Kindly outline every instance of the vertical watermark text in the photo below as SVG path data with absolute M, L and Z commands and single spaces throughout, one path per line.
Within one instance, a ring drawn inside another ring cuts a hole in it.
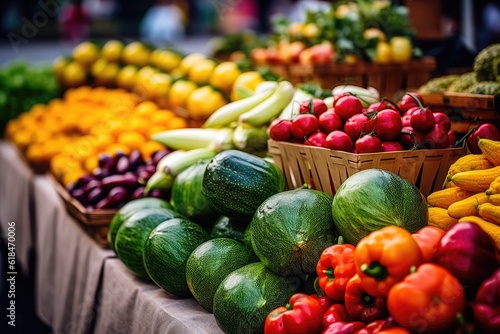
M 7 323 L 11 326 L 15 326 L 16 316 L 15 294 L 16 292 L 16 277 L 17 273 L 16 266 L 16 256 L 15 258 L 16 250 L 15 242 L 16 240 L 16 233 L 15 222 L 11 221 L 12 222 L 8 222 L 7 237 L 7 270 L 6 274 L 7 288 L 7 296 L 8 300 L 7 315 Z

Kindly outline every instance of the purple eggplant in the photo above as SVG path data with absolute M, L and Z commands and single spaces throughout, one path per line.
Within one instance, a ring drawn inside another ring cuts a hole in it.
M 155 172 L 155 170 L 151 171 L 151 169 L 144 168 L 137 171 L 136 174 L 138 176 L 139 182 L 144 185 Z
M 127 156 L 122 156 L 120 157 L 119 157 L 116 163 L 115 169 L 116 173 L 121 174 L 123 174 L 129 171 L 130 165 L 129 160 Z
M 111 173 L 109 169 L 102 168 L 100 167 L 96 167 L 92 172 L 92 173 L 97 179 L 101 180 L 106 177 L 111 175 Z
M 76 189 L 75 189 L 70 193 L 72 197 L 79 201 L 80 203 L 85 204 L 86 201 L 85 200 L 84 192 L 82 188 L 78 188 Z
M 141 186 L 137 188 L 136 188 L 132 194 L 131 197 L 132 201 L 134 199 L 138 199 L 144 197 L 145 186 Z
M 68 183 L 65 188 L 68 193 L 71 193 L 72 191 L 81 187 L 81 185 L 79 185 L 77 181 L 73 181 L 73 182 Z
M 115 165 L 116 162 L 114 157 L 111 155 L 107 153 L 100 153 L 98 157 L 98 166 L 103 169 L 111 170 L 114 169 Z
M 139 166 L 144 165 L 144 161 L 141 152 L 138 150 L 134 150 L 129 154 L 128 158 L 130 166 L 129 167 L 129 168 L 131 171 L 135 171 Z
M 161 159 L 170 153 L 171 153 L 171 150 L 167 149 L 162 149 L 164 150 L 159 150 L 155 152 L 152 154 L 153 160 L 153 164 L 156 166 Z
M 101 181 L 99 180 L 95 180 L 95 179 L 90 181 L 82 187 L 84 197 L 85 196 L 87 196 L 93 189 L 101 186 Z
M 77 181 L 77 184 L 81 185 L 79 186 L 83 186 L 85 185 L 91 181 L 96 180 L 96 177 L 93 175 L 89 174 L 85 174 L 85 175 L 80 176 Z
M 148 197 L 153 197 L 162 199 L 166 199 L 169 198 L 168 194 L 158 189 L 153 189 L 148 193 Z
M 492 275 L 499 265 L 496 257 L 494 240 L 476 224 L 471 222 L 460 222 L 451 227 L 442 238 L 435 253 L 434 262 L 444 267 L 452 273 L 465 286 L 477 287 L 483 281 Z
M 130 188 L 139 186 L 139 184 L 137 176 L 131 173 L 126 173 L 122 175 L 111 175 L 102 179 L 101 183 L 101 187 L 104 189 L 110 189 L 114 187 L 121 186 Z
M 87 202 L 91 204 L 92 205 L 94 205 L 106 197 L 107 193 L 108 192 L 104 191 L 101 187 L 94 187 L 87 195 Z
M 128 197 L 128 193 L 126 188 L 122 186 L 116 186 L 111 189 L 106 197 L 100 201 L 95 205 L 95 209 L 100 209 L 113 208 L 117 207 L 120 203 L 124 202 Z

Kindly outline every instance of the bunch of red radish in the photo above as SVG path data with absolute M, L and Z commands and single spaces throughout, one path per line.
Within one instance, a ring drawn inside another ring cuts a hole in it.
M 451 128 L 451 121 L 445 113 L 435 112 L 428 108 L 423 106 L 423 100 L 419 94 L 406 92 L 397 104 L 384 99 L 364 108 L 361 100 L 356 95 L 349 93 L 344 93 L 334 96 L 333 108 L 329 108 L 324 100 L 317 98 L 301 103 L 299 112 L 292 120 L 282 119 L 275 119 L 271 124 L 269 130 L 270 138 L 277 141 L 284 141 L 355 153 L 369 153 L 394 151 L 423 148 L 428 149 L 436 149 L 452 147 L 456 141 L 455 135 Z

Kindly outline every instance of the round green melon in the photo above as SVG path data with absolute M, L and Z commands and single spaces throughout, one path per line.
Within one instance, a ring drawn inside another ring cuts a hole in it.
M 401 226 L 413 234 L 428 223 L 428 209 L 426 200 L 418 188 L 407 180 L 391 172 L 379 169 L 368 169 L 356 173 L 345 180 L 335 193 L 332 205 L 332 213 L 337 230 L 347 243 L 355 245 L 364 237 L 373 231 L 378 230 L 389 225 Z
M 186 264 L 186 281 L 190 291 L 197 302 L 205 309 L 210 312 L 213 312 L 213 299 L 216 291 L 219 285 L 225 277 L 233 271 L 248 264 L 259 261 L 252 249 L 248 248 L 240 242 L 229 238 L 216 238 L 207 241 L 198 246 L 190 255 Z
M 192 165 L 177 175 L 173 183 L 171 191 L 171 203 L 175 210 L 182 214 L 190 220 L 204 225 L 211 221 L 213 222 L 218 216 L 208 203 L 207 199 L 202 192 L 202 188 L 203 176 L 208 162 L 207 160 L 203 160 L 198 163 Z
M 202 243 L 209 239 L 208 233 L 199 225 L 187 219 L 175 218 L 164 222 L 156 227 L 151 233 L 147 239 L 144 249 L 143 260 L 145 268 L 149 276 L 159 287 L 172 294 L 181 297 L 190 297 L 191 293 L 186 282 L 186 263 L 191 252 Z
M 143 254 L 144 246 L 149 235 L 153 229 L 161 223 L 167 220 L 183 216 L 173 210 L 157 208 L 147 208 L 136 212 L 122 224 L 117 233 L 115 245 L 115 250 L 118 257 L 125 265 L 128 268 L 141 278 L 149 278 L 144 266 L 142 258 Z
M 277 307 L 286 305 L 299 286 L 296 280 L 287 279 L 272 272 L 262 262 L 256 262 L 237 269 L 229 274 L 221 283 L 217 289 L 214 298 L 213 309 L 213 313 L 219 326 L 225 334 L 239 334 L 243 333 L 252 334 L 259 334 L 263 333 L 265 319 L 271 310 Z
M 286 187 L 285 177 L 282 171 L 274 164 L 254 155 L 236 150 L 227 150 L 217 154 L 208 164 L 203 179 L 203 185 L 202 190 L 207 199 L 214 210 L 221 215 L 238 218 L 252 218 L 255 211 L 263 201 L 273 194 L 283 191 Z
M 220 216 L 215 222 L 211 230 L 210 234 L 211 238 L 229 238 L 241 241 L 244 239 L 244 234 L 251 220 L 252 219 L 241 219 L 233 218 L 225 216 Z
M 156 208 L 173 209 L 172 205 L 166 201 L 162 199 L 150 197 L 146 197 L 133 200 L 127 203 L 116 212 L 111 221 L 109 228 L 107 237 L 110 248 L 114 251 L 115 247 L 116 234 L 123 223 L 135 213 L 140 210 L 148 208 Z
M 255 214 L 250 225 L 250 237 L 253 248 L 257 256 L 269 269 L 283 276 L 297 276 L 302 277 L 315 272 L 316 265 L 322 251 L 336 241 L 337 235 L 331 213 L 331 209 L 333 197 L 326 193 L 310 189 L 300 188 L 293 190 L 285 191 L 271 196 L 260 205 Z

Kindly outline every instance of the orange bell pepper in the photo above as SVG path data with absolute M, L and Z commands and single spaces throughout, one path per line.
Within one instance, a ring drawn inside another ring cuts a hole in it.
M 356 247 L 354 255 L 357 272 L 361 280 L 361 285 L 369 295 L 376 297 L 379 296 L 386 296 L 393 285 L 400 281 L 414 269 L 422 263 L 422 254 L 419 245 L 413 238 L 411 233 L 405 229 L 397 226 L 387 226 L 371 233 L 360 241 Z
M 458 325 L 458 316 L 465 310 L 465 294 L 461 284 L 450 272 L 443 267 L 439 265 L 431 263 L 427 263 L 420 265 L 415 272 L 406 276 L 404 280 L 394 285 L 389 292 L 387 299 L 387 304 L 389 312 L 398 324 L 413 331 L 420 333 L 448 333 L 453 332 L 455 326 Z
M 423 263 L 432 262 L 440 241 L 446 232 L 446 231 L 440 228 L 433 226 L 428 225 L 422 228 L 417 232 L 412 234 L 413 237 L 418 244 L 422 253 Z

